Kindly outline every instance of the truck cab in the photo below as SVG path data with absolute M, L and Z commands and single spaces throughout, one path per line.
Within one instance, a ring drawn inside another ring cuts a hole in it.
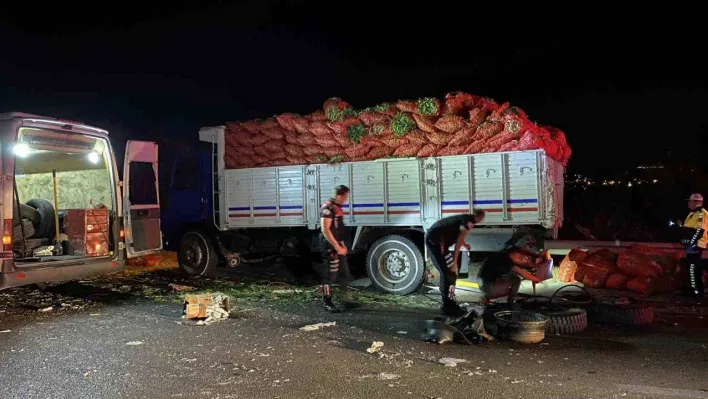
M 2 171 L 0 186 L 0 213 L 3 247 L 0 256 L 0 289 L 40 283 L 54 283 L 120 271 L 125 266 L 125 259 L 154 253 L 162 249 L 157 159 L 159 151 L 155 142 L 128 141 L 126 146 L 122 182 L 107 131 L 77 122 L 23 113 L 0 113 L 0 152 Z

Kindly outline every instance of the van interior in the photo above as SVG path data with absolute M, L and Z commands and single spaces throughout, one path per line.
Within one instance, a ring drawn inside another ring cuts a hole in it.
M 115 197 L 110 152 L 105 139 L 44 129 L 21 128 L 13 151 L 15 156 L 13 216 L 13 251 L 16 262 L 40 262 L 106 256 L 112 252 L 111 223 L 115 209 Z

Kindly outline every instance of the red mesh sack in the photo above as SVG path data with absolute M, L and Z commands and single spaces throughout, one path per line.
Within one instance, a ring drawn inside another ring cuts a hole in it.
M 607 274 L 603 273 L 593 272 L 586 272 L 584 276 L 582 281 L 584 285 L 593 288 L 600 288 L 604 287 L 607 278 Z
M 268 157 L 268 156 L 270 152 L 268 149 L 266 149 L 264 145 L 259 145 L 261 146 L 257 146 L 253 147 L 255 153 L 261 156 Z
M 487 115 L 487 111 L 485 109 L 481 108 L 475 108 L 469 111 L 469 124 L 474 127 L 476 127 L 486 120 Z
M 439 132 L 430 133 L 426 133 L 426 136 L 431 143 L 438 145 L 447 145 L 448 142 L 450 138 L 449 134 L 438 131 Z
M 252 120 L 251 121 L 243 122 L 241 123 L 241 127 L 245 129 L 250 133 L 253 134 L 257 134 L 259 133 L 260 125 L 258 121 Z
M 280 140 L 284 138 L 284 134 L 282 129 L 278 125 L 277 127 L 269 128 L 262 128 L 261 130 L 261 134 L 266 136 L 271 139 L 276 140 Z
M 298 115 L 290 113 L 288 113 L 284 114 L 276 115 L 275 117 L 277 121 L 281 128 L 287 131 L 294 131 L 296 130 L 293 121 L 294 118 L 298 117 Z
M 611 251 L 606 249 L 603 249 L 587 255 L 582 262 L 585 267 L 592 269 L 601 270 L 610 272 L 614 272 L 617 270 L 616 263 L 617 259 L 617 255 Z
M 499 150 L 500 152 L 513 151 L 518 151 L 519 149 L 519 141 L 517 140 L 512 140 L 500 146 Z
M 500 107 L 499 106 L 493 99 L 488 98 L 484 97 L 486 98 L 481 98 L 477 100 L 476 106 L 484 109 L 487 111 L 492 112 Z
M 323 154 L 323 148 L 320 146 L 315 144 L 313 145 L 303 146 L 303 151 L 306 155 L 310 156 Z
M 493 146 L 501 146 L 513 140 L 518 137 L 518 135 L 513 133 L 502 133 L 488 140 L 488 145 Z
M 287 157 L 288 160 L 291 165 L 304 165 L 308 163 L 306 158 L 304 157 L 288 156 L 290 157 Z
M 454 133 L 465 127 L 465 121 L 462 117 L 455 115 L 444 115 L 436 122 L 434 126 L 438 129 L 445 132 L 450 133 Z
M 286 132 L 286 134 L 284 136 L 285 141 L 289 144 L 298 145 L 300 145 L 298 141 L 298 137 L 296 132 Z
M 284 159 L 288 156 L 287 155 L 283 149 L 281 147 L 280 151 L 275 151 L 269 152 L 268 156 L 269 160 L 277 160 Z
M 394 156 L 401 157 L 414 157 L 418 152 L 421 149 L 422 145 L 418 144 L 404 144 L 395 149 Z
M 409 132 L 405 135 L 405 139 L 407 139 L 409 143 L 418 144 L 428 144 L 429 142 L 425 134 L 422 130 L 418 129 Z
M 586 274 L 586 269 L 582 263 L 583 262 L 580 262 L 575 272 L 574 277 L 575 281 L 582 282 L 583 282 L 585 274 Z
M 256 135 L 254 135 L 250 137 L 250 141 L 251 145 L 255 147 L 263 145 L 263 144 L 268 141 L 272 139 L 264 135 L 260 134 Z
M 404 137 L 400 138 L 396 138 L 391 135 L 387 137 L 383 137 L 379 138 L 379 141 L 384 145 L 390 148 L 396 149 L 397 148 L 405 144 L 409 144 L 409 140 L 408 139 Z
M 322 108 L 325 115 L 329 115 L 332 113 L 340 112 L 345 109 L 353 107 L 347 102 L 337 97 L 333 97 L 326 100 Z
M 654 257 L 654 261 L 662 267 L 663 273 L 664 276 L 669 275 L 669 276 L 675 274 L 679 267 L 679 260 L 675 254 L 666 254 L 658 257 Z
M 619 273 L 614 273 L 609 276 L 604 286 L 609 289 L 620 290 L 624 290 L 629 279 L 626 275 Z
M 446 156 L 461 155 L 463 154 L 465 149 L 466 149 L 466 146 L 452 146 L 448 145 L 441 150 L 437 152 L 437 156 Z
M 465 148 L 472 143 L 474 134 L 475 134 L 475 130 L 470 128 L 463 128 L 453 135 L 449 141 L 448 146 L 464 146 Z
M 343 121 L 331 123 L 327 123 L 327 125 L 335 134 L 342 135 L 346 135 L 350 126 L 361 124 L 361 120 L 355 117 L 348 117 L 341 120 Z
M 281 140 L 272 140 L 267 142 L 263 145 L 268 151 L 275 152 L 280 152 L 284 151 L 285 142 Z
M 409 113 L 415 113 L 417 110 L 417 106 L 416 102 L 412 101 L 406 101 L 398 101 L 396 104 L 396 108 L 401 111 Z
M 471 94 L 458 92 L 456 93 L 450 93 L 446 94 L 445 99 L 443 110 L 443 114 L 462 115 L 466 109 L 474 106 L 474 98 Z
M 523 124 L 519 121 L 515 119 L 507 119 L 504 123 L 504 128 L 502 132 L 503 133 L 510 133 L 519 134 L 523 128 Z
M 660 248 L 652 247 L 647 245 L 637 244 L 633 244 L 629 246 L 629 251 L 640 254 L 648 256 L 662 256 L 670 254 L 675 254 L 676 251 L 666 251 Z
M 237 143 L 241 146 L 246 146 L 250 147 L 251 145 L 251 135 L 248 133 L 244 131 L 244 133 L 240 133 L 233 136 Z
M 572 282 L 577 281 L 573 278 L 578 268 L 578 263 L 583 261 L 587 255 L 585 251 L 578 249 L 572 249 L 566 256 L 561 263 L 559 269 L 559 280 L 562 282 Z
M 323 151 L 324 155 L 330 158 L 340 155 L 344 155 L 344 148 L 340 146 L 333 146 L 329 147 L 324 147 L 322 151 Z
M 229 155 L 225 155 L 224 158 L 225 168 L 228 169 L 234 169 L 239 168 L 239 163 L 238 165 L 237 159 Z
M 260 131 L 262 131 L 266 129 L 280 128 L 280 126 L 275 118 L 269 118 L 263 121 L 262 121 L 259 127 Z
M 313 122 L 311 123 L 309 128 L 310 132 L 314 134 L 316 136 L 327 136 L 332 134 L 334 132 L 325 124 L 327 123 L 323 122 L 317 121 L 318 122 Z
M 340 143 L 336 140 L 332 134 L 328 135 L 330 136 L 315 136 L 315 140 L 320 146 L 325 147 L 340 147 Z
M 506 110 L 509 108 L 510 104 L 507 102 L 505 102 L 492 112 L 489 116 L 491 120 L 500 121 L 502 118 Z
M 439 130 L 435 126 L 432 118 L 416 114 L 411 115 L 415 121 L 418 128 L 427 133 L 435 133 Z
M 384 158 L 391 155 L 393 153 L 393 149 L 385 146 L 379 146 L 371 149 L 367 155 L 368 158 L 372 160 Z
M 663 274 L 663 270 L 661 266 L 646 255 L 627 251 L 620 254 L 617 260 L 617 267 L 630 277 L 658 277 Z
M 476 140 L 466 148 L 464 153 L 467 154 L 475 154 L 480 152 L 485 148 L 487 144 L 486 140 Z
M 360 143 L 366 144 L 372 146 L 383 146 L 383 144 L 380 140 L 379 138 L 370 136 L 365 136 L 361 138 Z
M 435 155 L 437 151 L 437 146 L 434 144 L 430 143 L 423 145 L 423 146 L 416 155 L 418 157 L 429 157 Z
M 345 147 L 345 148 L 351 145 L 352 145 L 352 143 L 348 138 L 346 135 L 342 135 L 334 134 L 331 136 L 338 142 L 340 146 Z
M 377 124 L 384 123 L 388 120 L 388 116 L 382 113 L 377 112 L 373 111 L 366 111 L 360 113 L 359 118 L 366 126 L 373 126 Z
M 290 157 L 301 157 L 305 155 L 303 150 L 302 149 L 299 145 L 290 144 L 286 144 L 284 147 L 285 151 L 289 154 Z
M 645 295 L 652 295 L 655 290 L 655 278 L 651 277 L 637 277 L 626 282 L 626 288 L 631 291 L 639 293 Z
M 328 118 L 326 114 L 321 110 L 317 111 L 316 111 L 309 115 L 311 121 L 328 121 Z
M 371 149 L 369 145 L 363 144 L 360 144 L 352 146 L 345 148 L 345 152 L 348 157 L 352 158 L 357 157 L 361 157 L 367 154 L 370 150 Z
M 253 160 L 254 164 L 260 164 L 269 161 L 268 157 L 259 155 L 255 154 L 257 155 L 252 155 L 251 157 Z
M 492 137 L 500 133 L 504 128 L 504 124 L 497 122 L 487 122 L 482 124 L 478 127 L 477 131 L 480 139 L 487 139 Z
M 482 153 L 490 153 L 497 152 L 499 147 L 500 146 L 495 146 L 487 144 L 488 145 L 479 152 Z
M 301 147 L 310 146 L 316 144 L 315 137 L 312 133 L 307 133 L 299 135 L 297 140 Z
M 310 132 L 309 131 L 309 126 L 310 122 L 306 117 L 298 116 L 300 117 L 295 117 L 292 119 L 292 123 L 294 127 L 297 132 L 302 134 Z
M 531 131 L 526 131 L 522 136 L 519 141 L 519 150 L 528 150 L 540 148 L 538 144 L 538 140 Z
M 256 153 L 252 147 L 240 146 L 235 146 L 237 147 L 233 147 L 233 151 L 240 155 L 252 155 Z

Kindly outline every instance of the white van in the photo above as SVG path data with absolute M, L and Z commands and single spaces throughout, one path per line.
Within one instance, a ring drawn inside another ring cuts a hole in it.
M 125 266 L 125 259 L 154 253 L 162 249 L 157 161 L 158 149 L 155 142 L 127 141 L 122 184 L 118 176 L 118 169 L 107 131 L 75 122 L 21 113 L 0 113 L 0 152 L 2 171 L 0 182 L 0 233 L 2 237 L 2 253 L 0 257 L 0 290 L 35 283 L 60 282 L 119 271 Z

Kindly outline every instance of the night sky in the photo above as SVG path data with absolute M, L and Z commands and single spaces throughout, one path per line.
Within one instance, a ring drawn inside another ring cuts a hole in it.
M 690 9 L 673 16 L 663 9 L 651 16 L 635 11 L 620 16 L 615 9 L 586 10 L 584 2 L 575 9 L 555 9 L 564 16 L 555 16 L 546 10 L 541 18 L 504 2 L 496 9 L 484 9 L 478 2 L 427 2 L 423 3 L 345 2 L 281 2 L 265 1 L 234 3 L 203 1 L 197 6 L 147 4 L 111 6 L 103 3 L 81 8 L 57 2 L 48 8 L 32 3 L 4 6 L 0 18 L 0 112 L 21 111 L 81 121 L 108 129 L 117 141 L 133 138 L 195 140 L 199 127 L 287 112 L 307 113 L 319 108 L 327 97 L 338 96 L 359 108 L 401 98 L 440 97 L 449 91 L 465 91 L 512 103 L 525 109 L 533 120 L 563 129 L 574 151 L 571 168 L 590 173 L 602 169 L 620 169 L 663 159 L 669 150 L 675 156 L 698 157 L 701 150 L 708 150 L 706 113 L 708 109 L 704 21 L 690 21 Z

